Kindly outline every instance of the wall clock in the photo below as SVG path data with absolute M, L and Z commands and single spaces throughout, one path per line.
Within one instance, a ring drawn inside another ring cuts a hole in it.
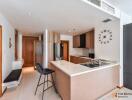
M 106 44 L 110 43 L 110 42 L 112 39 L 112 32 L 109 30 L 105 30 L 101 31 L 101 32 L 98 37 L 99 38 L 99 42 L 102 44 Z

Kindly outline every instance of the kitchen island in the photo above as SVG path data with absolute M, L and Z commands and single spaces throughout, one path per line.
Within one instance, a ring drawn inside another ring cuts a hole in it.
M 90 68 L 79 64 L 75 64 L 67 61 L 61 60 L 59 61 L 52 61 L 51 64 L 50 69 L 51 67 L 54 71 L 55 69 L 55 80 L 57 88 L 59 93 L 63 99 L 64 100 L 93 100 L 97 99 L 102 96 L 109 92 L 113 89 L 117 87 L 119 84 L 119 63 L 111 63 L 106 65 L 93 68 Z

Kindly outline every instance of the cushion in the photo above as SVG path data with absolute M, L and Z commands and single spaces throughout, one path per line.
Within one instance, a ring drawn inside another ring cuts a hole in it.
M 4 81 L 4 83 L 15 81 L 18 81 L 22 71 L 22 69 L 15 69 L 17 70 L 12 70 L 12 71 Z

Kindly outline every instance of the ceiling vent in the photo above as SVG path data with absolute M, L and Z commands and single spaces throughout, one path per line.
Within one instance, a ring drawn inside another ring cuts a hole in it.
M 99 0 L 86 0 L 98 6 L 101 6 L 101 1 Z
M 105 10 L 113 14 L 115 14 L 115 8 L 111 5 L 103 1 L 102 0 L 102 4 L 101 7 Z
M 108 18 L 108 19 L 103 20 L 102 22 L 106 23 L 112 21 L 112 20 Z

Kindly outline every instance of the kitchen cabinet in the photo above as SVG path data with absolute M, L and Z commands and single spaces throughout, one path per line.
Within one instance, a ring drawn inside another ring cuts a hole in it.
M 74 36 L 73 37 L 73 48 L 79 48 L 80 46 L 80 36 L 78 35 Z
M 81 34 L 80 37 L 80 48 L 86 48 L 86 34 Z
M 86 48 L 90 49 L 94 49 L 94 30 L 87 32 L 86 35 Z
M 70 62 L 77 64 L 89 62 L 90 60 L 90 58 L 86 58 L 74 56 L 70 56 Z
M 73 48 L 81 48 L 94 49 L 94 30 L 92 30 L 86 33 L 84 33 L 80 35 L 73 36 Z

